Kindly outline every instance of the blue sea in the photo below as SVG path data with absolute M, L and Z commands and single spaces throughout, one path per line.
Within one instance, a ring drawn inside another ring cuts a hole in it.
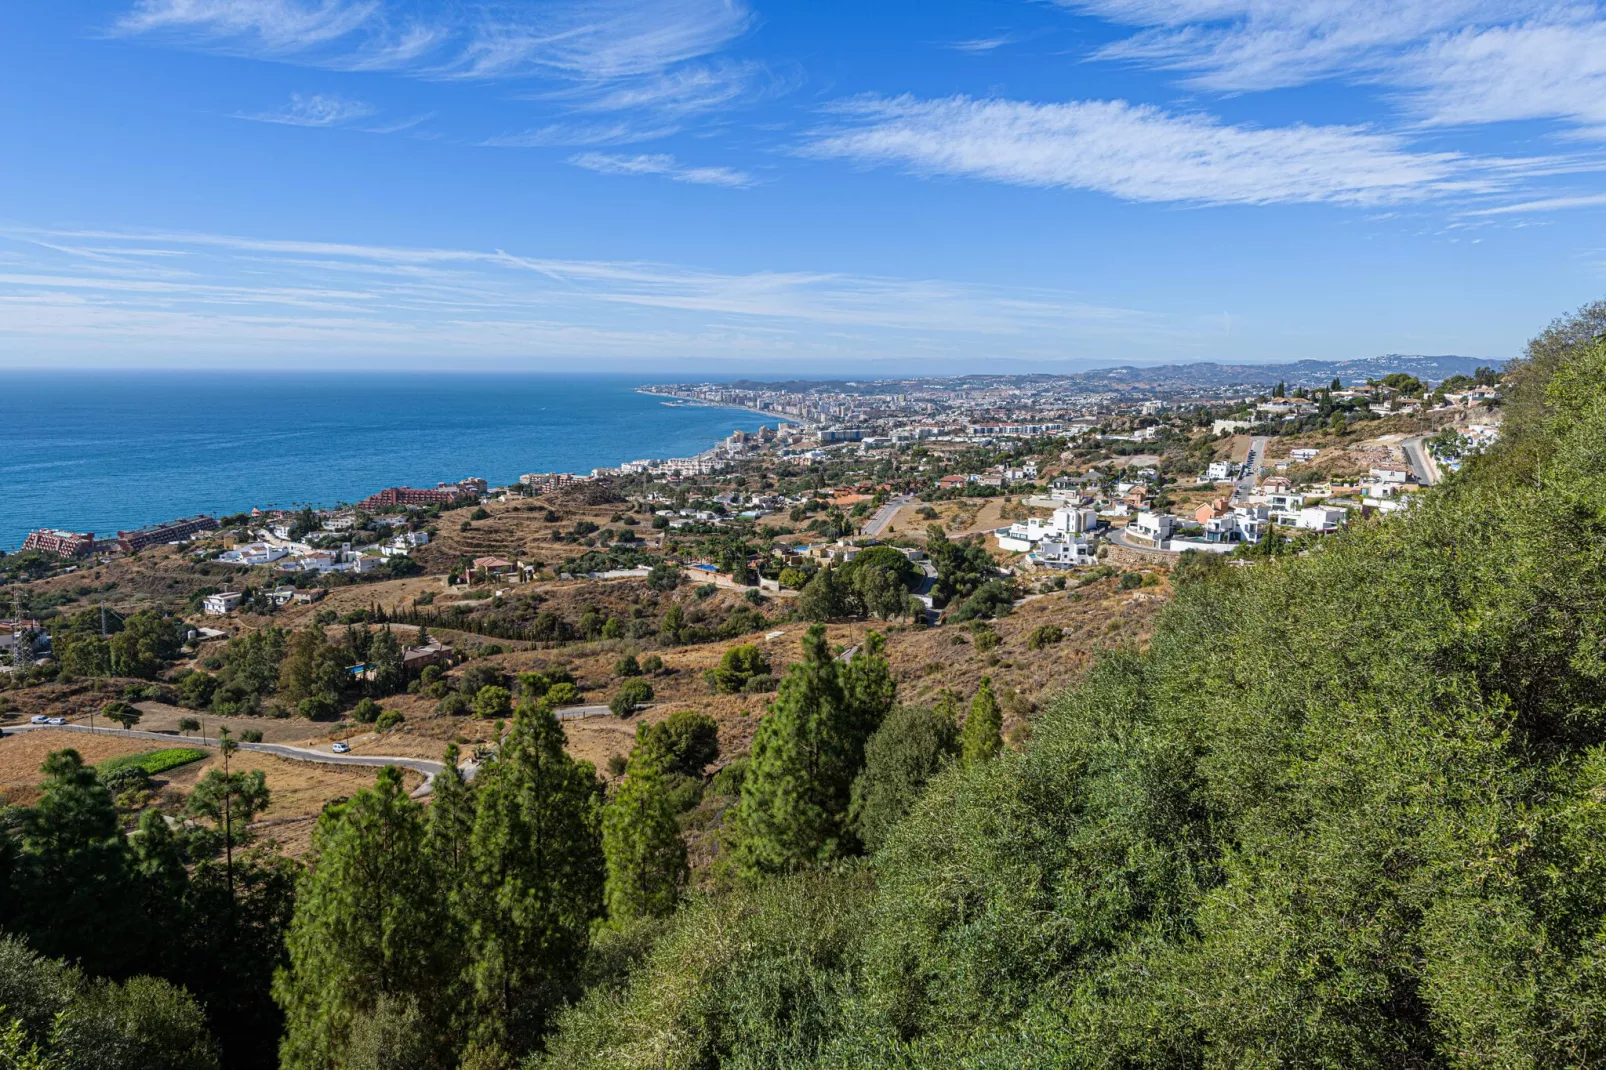
M 584 472 L 642 457 L 684 456 L 705 450 L 737 428 L 753 430 L 767 421 L 751 411 L 700 406 L 671 406 L 636 391 L 640 378 L 480 374 L 73 372 L 0 372 L 0 548 L 16 549 L 31 528 L 52 527 L 106 534 L 183 516 L 355 501 L 387 485 L 429 486 L 474 475 L 502 485 L 529 471 Z

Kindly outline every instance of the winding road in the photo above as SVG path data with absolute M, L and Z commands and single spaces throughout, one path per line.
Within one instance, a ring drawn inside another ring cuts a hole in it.
M 237 742 L 239 750 L 267 754 L 285 759 L 335 765 L 367 767 L 398 766 L 418 772 L 424 777 L 424 783 L 412 793 L 414 797 L 429 795 L 434 779 L 445 768 L 442 762 L 411 757 L 344 753 L 273 743 Z M 90 726 L 69 723 L 64 725 L 40 725 L 30 724 L 7 726 L 0 730 L 0 735 L 43 730 L 76 732 L 157 741 L 173 746 L 195 746 L 216 748 L 220 743 L 213 737 L 177 735 L 173 733 Z M 607 706 L 580 706 L 556 711 L 560 721 L 612 715 Z M 459 765 L 466 779 L 472 779 L 475 763 L 469 762 Z

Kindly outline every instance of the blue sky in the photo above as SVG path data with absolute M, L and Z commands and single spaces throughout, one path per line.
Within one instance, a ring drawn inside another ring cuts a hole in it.
M 655 0 L 74 0 L 12 0 L 0 19 L 0 365 L 607 369 L 686 375 L 1066 369 L 1132 361 L 1341 359 L 1401 351 L 1506 358 L 1551 317 L 1606 293 L 1606 11 L 1597 5 L 1481 0 Z

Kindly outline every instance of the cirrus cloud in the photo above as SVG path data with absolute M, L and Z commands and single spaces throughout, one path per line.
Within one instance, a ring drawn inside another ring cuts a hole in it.
M 588 151 L 570 158 L 570 164 L 600 173 L 614 175 L 644 175 L 659 176 L 683 183 L 720 186 L 730 188 L 746 188 L 755 184 L 755 179 L 747 173 L 724 167 L 699 167 L 682 165 L 670 154 L 615 155 Z
M 1118 100 L 1039 103 L 958 96 L 933 100 L 905 97 L 860 99 L 835 108 L 841 122 L 818 133 L 802 151 L 816 157 L 844 158 L 871 165 L 901 165 L 917 173 L 973 177 L 1017 185 L 1091 190 L 1131 201 L 1212 204 L 1334 203 L 1376 205 L 1499 191 L 1508 185 L 1507 172 L 1533 167 L 1535 162 L 1477 159 L 1459 153 L 1416 151 L 1400 136 L 1356 126 L 1253 127 L 1227 124 L 1206 115 L 1172 114 L 1158 108 Z

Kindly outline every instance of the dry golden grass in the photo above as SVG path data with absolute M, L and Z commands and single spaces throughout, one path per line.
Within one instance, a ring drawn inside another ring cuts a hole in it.
M 77 750 L 87 764 L 91 764 L 111 758 L 182 745 L 177 739 L 171 744 L 143 739 L 45 729 L 18 733 L 8 733 L 0 742 L 0 790 L 9 802 L 23 803 L 31 800 L 44 777 L 39 768 L 51 752 L 70 748 Z

